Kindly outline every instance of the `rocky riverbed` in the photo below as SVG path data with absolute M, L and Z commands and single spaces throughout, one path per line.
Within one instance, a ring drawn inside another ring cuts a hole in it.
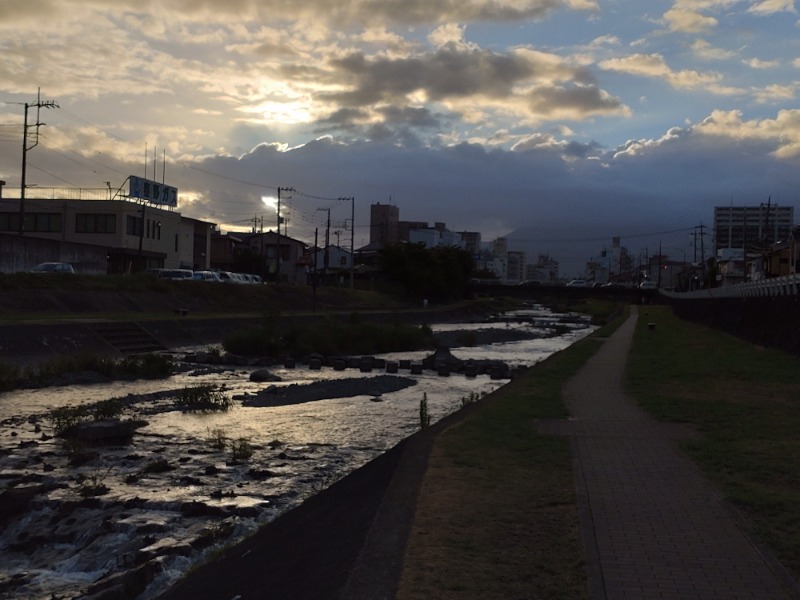
M 449 358 L 441 353 L 423 372 L 412 375 L 411 365 L 422 365 L 425 352 L 408 357 L 386 356 L 380 366 L 367 371 L 347 365 L 341 371 L 330 364 L 276 365 L 266 368 L 276 381 L 251 381 L 259 365 L 188 364 L 167 382 L 85 384 L 8 394 L 1 399 L 0 460 L 0 598 L 149 598 L 214 549 L 237 540 L 362 465 L 419 429 L 422 398 L 434 422 L 507 381 L 494 378 L 484 369 L 468 376 L 450 361 L 506 363 L 509 369 L 532 363 L 588 333 L 585 322 L 556 337 L 541 328 L 498 326 L 491 335 L 477 325 L 448 328 L 449 339 L 511 339 L 500 344 L 454 348 Z M 56 436 L 52 410 L 76 402 L 91 408 L 110 398 L 120 398 L 123 409 L 115 418 L 131 424 L 124 435 L 66 441 Z M 223 389 L 231 408 L 217 412 L 188 410 L 178 402 L 183 389 L 201 384 Z M 386 363 L 397 363 L 398 373 L 388 374 Z M 449 361 L 446 373 L 438 368 Z

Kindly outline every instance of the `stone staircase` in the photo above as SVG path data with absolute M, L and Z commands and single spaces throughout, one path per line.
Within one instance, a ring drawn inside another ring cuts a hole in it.
M 133 355 L 167 350 L 160 342 L 136 323 L 126 322 L 122 323 L 105 323 L 94 326 L 94 331 L 108 343 L 125 355 Z

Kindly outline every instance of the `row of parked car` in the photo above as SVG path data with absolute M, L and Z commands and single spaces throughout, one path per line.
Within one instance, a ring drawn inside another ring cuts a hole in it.
M 264 283 L 262 277 L 258 275 L 225 271 L 220 271 L 202 270 L 194 271 L 190 269 L 148 269 L 147 272 L 154 274 L 160 279 L 166 279 L 176 281 L 202 281 L 216 283 L 221 283 L 242 284 L 247 285 Z

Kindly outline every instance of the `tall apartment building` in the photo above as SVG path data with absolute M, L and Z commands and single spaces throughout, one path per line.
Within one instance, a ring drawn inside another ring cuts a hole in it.
M 481 232 L 471 232 L 463 231 L 459 233 L 463 241 L 465 250 L 470 253 L 473 258 L 477 260 L 480 254 L 481 248 Z
M 790 240 L 793 222 L 793 206 L 779 206 L 770 202 L 756 206 L 730 206 L 714 208 L 714 226 L 715 250 L 726 249 L 762 249 L 773 243 Z
M 370 245 L 376 244 L 382 246 L 396 244 L 399 242 L 399 207 L 395 205 L 377 203 L 370 206 Z

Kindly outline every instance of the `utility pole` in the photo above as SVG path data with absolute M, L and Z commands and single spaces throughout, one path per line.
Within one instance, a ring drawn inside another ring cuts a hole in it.
M 139 243 L 138 247 L 139 263 L 139 268 L 144 271 L 145 267 L 143 257 L 143 244 L 145 225 L 145 204 L 142 204 L 139 210 L 141 215 L 141 219 L 139 233 Z
M 350 249 L 351 253 L 350 276 L 350 288 L 353 289 L 354 287 L 354 265 L 355 259 L 354 236 L 354 230 L 355 226 L 354 217 L 355 213 L 354 206 L 354 197 L 337 198 L 342 201 L 351 201 L 351 247 Z
M 280 282 L 281 268 L 281 246 L 280 241 L 281 237 L 280 228 L 282 222 L 282 218 L 280 213 L 281 209 L 281 192 L 284 191 L 291 192 L 296 190 L 291 187 L 278 187 L 277 194 L 277 239 L 276 248 L 277 252 L 276 269 L 276 283 Z
M 24 235 L 25 230 L 24 226 L 25 216 L 25 195 L 27 184 L 26 178 L 27 166 L 27 152 L 38 146 L 39 136 L 39 128 L 45 124 L 40 122 L 39 117 L 41 108 L 59 108 L 58 104 L 54 101 L 42 101 L 40 95 L 40 88 L 37 92 L 37 100 L 34 104 L 24 103 L 24 120 L 23 137 L 22 160 L 20 198 L 19 221 L 19 236 Z M 37 109 L 36 116 L 36 123 L 28 125 L 28 109 L 34 107 Z M 35 128 L 35 132 L 33 136 L 33 141 L 29 146 L 28 133 L 29 127 Z
M 327 211 L 327 217 L 325 239 L 325 244 L 323 252 L 323 267 L 322 280 L 324 285 L 326 281 L 329 265 L 330 225 L 330 208 L 318 208 L 317 211 Z M 316 263 L 316 256 L 315 261 Z
M 661 288 L 662 278 L 662 246 L 660 241 L 659 245 L 658 268 L 658 279 L 657 284 L 659 289 Z

